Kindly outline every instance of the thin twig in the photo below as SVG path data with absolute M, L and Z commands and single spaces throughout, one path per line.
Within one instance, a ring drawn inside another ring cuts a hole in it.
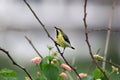
M 37 20 L 42 27 L 46 33 L 47 33 L 48 37 L 52 39 L 52 42 L 53 40 L 55 44 L 56 42 L 55 41 L 50 35 L 45 27 L 45 26 L 42 22 L 38 17 L 29 4 L 26 0 L 23 0 L 30 10 L 33 14 L 35 18 L 36 20 L 37 18 Z
M 0 48 L 0 50 L 6 54 L 12 62 L 13 64 L 14 65 L 15 65 L 24 71 L 28 76 L 31 80 L 34 80 L 27 70 L 22 66 L 15 62 L 9 53 L 9 52 L 4 49 Z
M 100 48 L 99 48 L 96 53 L 97 54 L 99 54 L 100 50 Z
M 35 47 L 30 39 L 26 36 L 25 37 L 26 39 L 35 51 L 41 58 L 43 58 L 41 54 L 39 52 Z
M 109 45 L 110 37 L 112 26 L 112 22 L 114 14 L 115 4 L 115 0 L 112 5 L 112 13 L 110 15 L 109 23 L 108 24 L 108 28 L 111 29 L 107 31 L 106 40 L 105 48 L 104 53 L 104 60 L 106 60 L 107 56 L 108 49 Z M 107 63 L 103 62 L 103 69 L 105 69 L 105 64 Z
M 105 76 L 106 80 L 109 80 L 108 76 L 106 75 L 105 71 L 103 71 L 99 65 L 97 63 L 93 56 L 93 55 L 90 43 L 88 37 L 87 22 L 86 21 L 87 13 L 87 9 L 86 11 L 87 7 L 87 0 L 85 0 L 84 5 L 84 18 L 83 19 L 85 30 L 86 43 L 87 43 L 89 49 L 89 53 L 92 59 L 95 64 L 103 74 Z
M 96 28 L 92 29 L 88 29 L 88 33 L 95 32 L 100 32 L 105 31 L 105 32 L 109 30 L 112 32 L 120 32 L 120 29 L 115 29 L 111 28 L 113 29 L 107 28 L 103 28 L 105 29 L 99 28 L 94 29 Z
M 104 59 L 100 59 L 97 61 L 102 61 L 109 64 L 114 66 L 118 68 L 120 68 L 120 65 L 113 63 L 111 60 L 109 61 L 103 58 Z M 99 54 L 100 48 L 98 49 L 96 54 Z
M 58 47 L 56 42 L 50 35 L 45 26 L 42 22 L 37 16 L 35 12 L 33 10 L 29 4 L 26 0 L 23 0 L 33 14 L 34 16 L 42 27 L 48 36 L 54 43 L 58 51 L 63 59 L 66 63 L 66 64 L 70 66 L 71 68 L 79 78 L 81 80 L 82 80 L 80 76 L 78 76 L 79 74 L 76 70 L 76 69 L 71 66 L 63 55 L 65 53 L 62 53 Z
M 116 64 L 111 61 L 106 60 L 102 59 L 104 60 L 100 60 L 98 61 L 102 61 L 109 64 L 114 66 L 120 69 L 120 65 Z

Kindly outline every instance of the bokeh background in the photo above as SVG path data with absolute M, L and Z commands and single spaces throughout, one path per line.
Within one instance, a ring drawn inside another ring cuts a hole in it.
M 48 56 L 48 50 L 47 46 L 49 45 L 54 47 L 54 45 L 52 41 L 48 38 L 45 32 L 42 28 L 41 26 L 27 7 L 22 0 L 0 0 L 0 47 L 1 47 L 7 50 L 16 62 L 22 65 L 28 69 L 31 73 L 31 74 L 35 75 L 35 73 L 32 73 L 37 69 L 33 68 L 35 65 L 31 63 L 31 59 L 37 56 L 38 56 L 25 38 L 24 36 L 28 36 L 32 41 L 35 46 L 44 58 L 47 54 Z M 90 64 L 92 64 L 88 49 L 88 47 L 85 41 L 83 17 L 84 16 L 83 11 L 84 0 L 27 0 L 34 10 L 40 19 L 44 24 L 52 37 L 55 38 L 55 31 L 54 26 L 58 26 L 60 28 L 69 36 L 71 43 L 75 48 L 75 50 L 74 50 L 67 48 L 64 55 L 69 62 L 69 63 L 73 64 L 74 67 L 77 67 L 78 71 L 85 72 L 87 72 L 88 69 Z M 87 21 L 88 27 L 90 30 L 95 29 L 106 29 L 108 26 L 112 11 L 112 7 L 113 1 L 115 1 L 116 2 L 113 16 L 112 24 L 112 28 L 118 30 L 120 29 L 120 2 L 119 0 L 88 0 L 87 13 Z M 119 59 L 120 61 L 120 32 L 111 32 L 107 58 L 118 64 L 120 64 Z M 107 31 L 91 31 L 89 34 L 89 38 L 93 53 L 95 54 L 100 47 L 100 53 L 98 54 L 103 55 L 104 52 L 106 39 Z M 18 75 L 21 79 L 21 80 L 25 78 L 24 72 L 19 70 L 16 66 L 12 65 L 11 61 L 8 58 L 4 53 L 0 52 L 0 69 L 5 68 L 15 69 L 18 73 Z M 56 51 L 56 48 L 54 48 L 53 51 Z

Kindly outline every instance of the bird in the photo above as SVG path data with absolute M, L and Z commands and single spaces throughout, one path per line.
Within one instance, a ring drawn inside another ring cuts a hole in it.
M 70 48 L 75 49 L 71 44 L 69 39 L 67 35 L 62 31 L 63 30 L 57 27 L 53 27 L 56 29 L 56 42 L 59 46 L 64 48 L 63 51 L 64 53 L 65 48 L 69 47 Z

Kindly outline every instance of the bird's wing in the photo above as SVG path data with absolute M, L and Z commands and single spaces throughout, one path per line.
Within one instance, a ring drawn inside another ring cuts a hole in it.
M 65 40 L 66 41 L 70 44 L 70 42 L 68 36 L 64 33 L 63 32 L 63 37 Z

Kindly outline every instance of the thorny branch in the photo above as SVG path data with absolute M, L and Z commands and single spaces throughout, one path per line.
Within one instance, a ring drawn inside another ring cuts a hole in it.
M 87 43 L 89 49 L 89 53 L 92 59 L 95 64 L 104 75 L 106 78 L 106 80 L 109 80 L 108 76 L 106 75 L 105 71 L 103 71 L 99 65 L 97 63 L 93 56 L 93 55 L 90 43 L 88 37 L 87 22 L 86 21 L 87 13 L 87 9 L 86 11 L 87 7 L 87 1 L 89 0 L 85 0 L 84 5 L 84 18 L 83 19 L 85 30 L 86 43 Z
M 28 76 L 31 80 L 33 80 L 33 79 L 27 70 L 22 66 L 15 62 L 9 53 L 9 52 L 4 49 L 0 48 L 0 51 L 4 52 L 9 58 L 12 62 L 13 64 L 14 65 L 15 65 L 24 71 Z
M 60 51 L 59 47 L 58 47 L 56 42 L 50 35 L 45 26 L 42 22 L 37 16 L 35 12 L 33 10 L 29 4 L 26 0 L 23 0 L 33 14 L 34 16 L 42 27 L 48 36 L 54 43 L 58 51 L 63 59 L 66 63 L 66 64 L 70 66 L 71 68 L 79 78 L 81 80 L 82 80 L 80 76 L 78 76 L 79 74 L 76 69 L 71 66 L 63 55 L 64 53 Z
M 42 56 L 35 47 L 30 39 L 26 36 L 25 37 L 26 39 L 35 51 L 42 59 L 43 57 Z

